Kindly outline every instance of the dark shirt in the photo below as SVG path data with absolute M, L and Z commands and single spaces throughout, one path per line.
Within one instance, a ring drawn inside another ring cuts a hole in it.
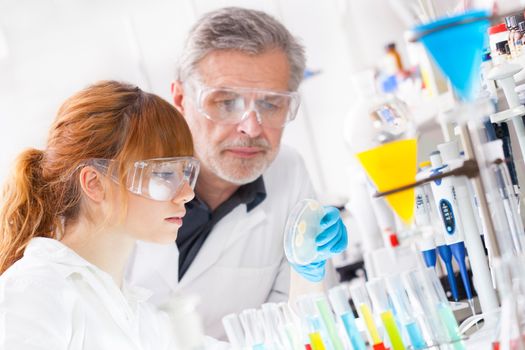
M 179 273 L 178 277 L 180 281 L 191 265 L 196 256 L 215 225 L 219 221 L 239 205 L 246 204 L 246 210 L 249 212 L 260 204 L 266 197 L 266 192 L 263 177 L 261 176 L 254 181 L 241 186 L 233 193 L 231 197 L 221 204 L 213 211 L 201 200 L 197 196 L 191 201 L 186 204 L 186 213 L 182 227 L 179 230 L 176 242 L 179 252 Z

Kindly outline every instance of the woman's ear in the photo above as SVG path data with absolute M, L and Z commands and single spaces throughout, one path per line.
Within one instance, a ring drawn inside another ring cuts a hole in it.
M 85 166 L 87 167 L 82 168 L 79 175 L 80 184 L 83 191 L 86 196 L 93 201 L 99 203 L 103 201 L 105 197 L 105 188 L 103 182 L 102 176 L 96 170 L 89 166 Z
M 177 80 L 178 81 L 173 81 L 171 85 L 171 90 L 173 102 L 175 107 L 180 113 L 184 115 L 184 96 L 185 98 L 184 90 L 183 86 L 181 82 Z

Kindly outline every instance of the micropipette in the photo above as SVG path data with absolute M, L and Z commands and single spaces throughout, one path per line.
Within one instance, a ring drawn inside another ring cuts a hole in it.
M 423 256 L 424 261 L 427 267 L 435 268 L 437 262 L 437 258 L 436 247 L 432 233 L 432 229 L 428 227 L 422 227 L 423 233 L 421 238 L 418 243 L 418 246 Z
M 471 214 L 472 210 L 472 202 L 469 195 L 467 180 L 463 177 L 453 177 L 451 180 L 454 195 L 458 209 L 458 213 L 461 217 L 460 227 L 461 231 L 475 230 L 475 234 L 480 234 L 477 230 L 477 223 Z M 460 273 L 470 307 L 473 315 L 475 314 L 473 295 L 470 281 L 465 261 L 466 253 L 465 243 L 463 234 L 454 244 L 447 243 L 451 246 L 452 253 L 460 269 Z M 443 162 L 446 162 L 448 169 L 453 170 L 462 166 L 463 160 L 460 154 L 458 142 L 456 140 L 438 145 L 438 146 Z M 466 195 L 461 198 L 456 194 L 460 191 Z
M 465 179 L 451 178 L 446 178 L 439 181 L 434 181 L 431 186 L 434 192 L 435 201 L 442 218 L 444 226 L 444 235 L 445 241 L 458 265 L 460 269 L 460 273 L 467 297 L 470 306 L 473 314 L 475 314 L 472 291 L 465 260 L 466 255 L 466 251 L 464 243 L 463 228 L 458 207 L 455 186 L 466 186 Z M 457 143 L 453 142 L 439 145 L 440 152 L 435 152 L 430 156 L 434 174 L 451 170 L 455 164 L 451 165 L 450 164 L 444 165 L 441 156 L 441 150 L 448 162 L 452 162 L 451 158 L 452 154 L 456 154 L 456 159 L 459 154 L 457 150 Z M 448 259 L 448 255 L 447 248 L 438 248 L 439 252 Z M 457 302 L 459 297 L 456 290 L 456 295 L 454 298 Z M 452 266 L 447 266 L 447 272 L 450 276 L 449 268 Z M 476 225 L 476 223 L 468 223 L 471 225 Z M 458 168 L 461 164 L 456 166 Z
M 452 253 L 450 247 L 446 245 L 442 236 L 436 235 L 435 239 L 437 248 L 439 255 L 444 263 L 447 271 L 447 277 L 450 287 L 452 295 L 455 301 L 459 301 L 459 294 L 455 278 L 452 262 Z

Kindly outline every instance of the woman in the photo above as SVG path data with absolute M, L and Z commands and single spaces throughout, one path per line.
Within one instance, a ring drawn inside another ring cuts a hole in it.
M 167 349 L 171 340 L 168 320 L 144 302 L 149 295 L 145 290 L 132 289 L 123 284 L 124 267 L 136 240 L 173 244 L 185 213 L 184 204 L 194 197 L 193 189 L 200 165 L 192 156 L 193 146 L 190 132 L 182 116 L 170 105 L 157 96 L 141 91 L 138 87 L 107 80 L 91 86 L 71 97 L 62 106 L 50 131 L 45 151 L 28 149 L 18 157 L 14 171 L 4 189 L 3 207 L 0 213 L 0 349 L 30 349 Z

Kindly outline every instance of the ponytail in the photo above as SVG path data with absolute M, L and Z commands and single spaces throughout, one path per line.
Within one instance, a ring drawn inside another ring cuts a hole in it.
M 44 155 L 42 151 L 34 149 L 28 149 L 19 155 L 15 163 L 14 169 L 4 187 L 2 195 L 2 207 L 0 211 L 0 275 L 15 262 L 22 257 L 24 250 L 31 239 L 38 236 L 47 237 L 53 237 L 54 233 L 55 220 L 50 205 L 53 201 L 47 193 L 47 185 L 43 178 L 41 165 Z
M 139 160 L 160 157 L 188 156 L 193 154 L 193 144 L 190 130 L 183 117 L 174 107 L 158 96 L 144 92 L 135 86 L 114 81 L 103 81 L 90 86 L 67 99 L 60 108 L 50 130 L 45 152 L 34 149 L 27 150 L 18 157 L 13 172 L 7 180 L 0 201 L 0 275 L 21 257 L 30 240 L 35 237 L 62 238 L 67 228 L 73 226 L 81 220 L 94 221 L 89 214 L 89 208 L 84 208 L 83 193 L 77 173 L 85 160 L 94 158 L 115 159 L 122 166 Z M 125 186 L 121 184 L 121 190 L 125 192 Z

